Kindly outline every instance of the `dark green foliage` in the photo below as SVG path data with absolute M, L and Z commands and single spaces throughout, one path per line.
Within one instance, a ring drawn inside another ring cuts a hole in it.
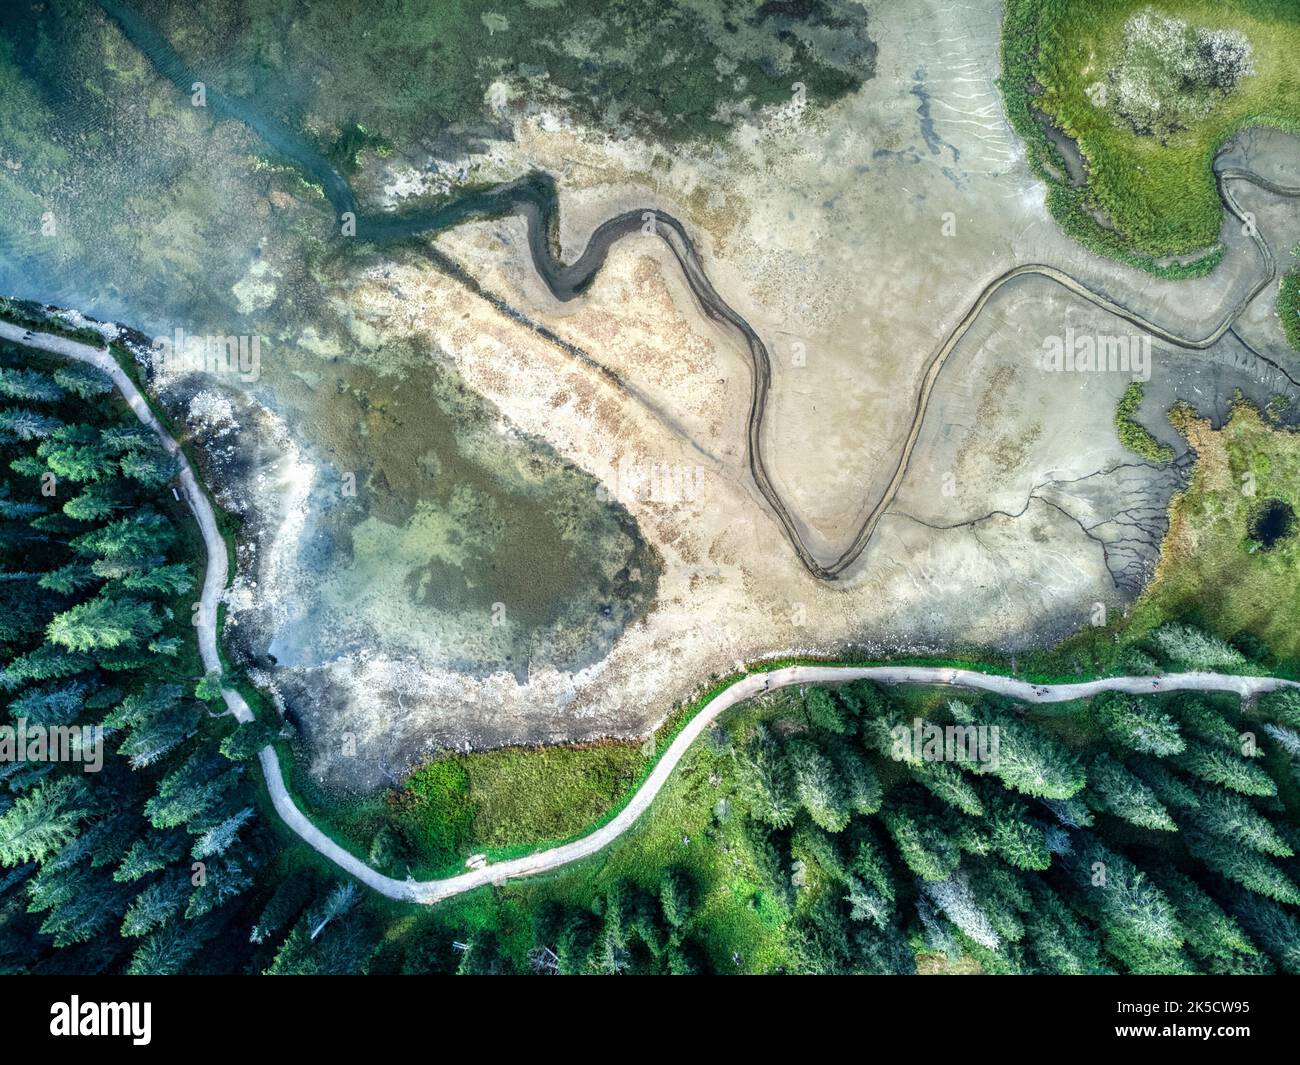
M 759 725 L 751 742 L 741 747 L 732 748 L 738 764 L 736 764 L 739 794 L 746 807 L 753 816 L 776 828 L 783 828 L 792 824 L 798 807 L 792 771 L 785 759 L 779 742 L 764 726 Z
M 267 837 L 254 816 L 252 782 L 216 749 L 226 725 L 215 726 L 187 694 L 199 670 L 187 595 L 196 584 L 201 549 L 186 538 L 198 536 L 159 507 L 171 505 L 160 490 L 175 471 L 153 434 L 119 403 L 106 377 L 76 365 L 45 368 L 39 355 L 0 345 L 0 411 L 0 503 L 0 575 L 19 570 L 23 587 L 14 610 L 6 593 L 0 623 L 0 684 L 7 721 L 64 726 L 105 728 L 101 769 L 85 773 L 80 762 L 4 762 L 0 770 L 0 843 L 0 958 L 22 971 L 95 971 L 175 973 L 206 965 L 217 971 L 237 971 L 255 945 L 247 943 L 253 915 L 240 916 L 266 856 Z
M 1286 687 L 1260 695 L 1258 706 L 1260 714 L 1267 720 L 1292 728 L 1300 728 L 1300 688 Z
M 1227 706 L 1194 694 L 1163 700 L 1112 694 L 1096 698 L 1086 717 L 1099 725 L 1085 772 L 1077 756 L 1041 722 L 1003 706 L 951 702 L 933 721 L 999 727 L 998 765 L 942 761 L 895 742 L 895 728 L 913 729 L 907 713 L 874 691 L 844 718 L 828 710 L 829 701 L 804 695 L 798 726 L 762 725 L 732 748 L 739 771 L 737 800 L 749 817 L 745 837 L 763 897 L 778 904 L 791 937 L 791 967 L 802 972 L 900 971 L 893 951 L 901 927 L 911 927 L 926 950 L 973 959 L 988 973 L 1131 973 L 1263 972 L 1288 963 L 1252 942 L 1224 883 L 1244 884 L 1260 904 L 1252 913 L 1287 943 L 1292 917 L 1285 907 L 1300 901 L 1300 891 L 1276 860 L 1291 857 L 1293 836 L 1276 802 L 1261 804 L 1246 795 L 1271 796 L 1275 786 L 1264 767 L 1241 754 L 1238 724 Z M 843 801 L 855 771 L 837 767 L 855 734 L 864 747 L 856 756 L 873 775 L 872 801 L 860 807 Z M 1152 857 L 1149 845 L 1164 836 L 1197 871 L 1195 879 Z M 1262 702 L 1261 713 L 1287 716 L 1292 697 L 1280 693 Z
M 841 734 L 851 732 L 853 725 L 853 716 L 830 688 L 814 687 L 805 692 L 804 704 L 811 725 L 815 728 Z
M 953 874 L 961 860 L 961 850 L 945 822 L 916 803 L 912 803 L 898 808 L 885 811 L 882 817 L 903 861 L 919 877 L 926 880 L 945 880 Z
M 1164 831 L 1175 831 L 1177 827 L 1168 810 L 1163 806 L 1154 790 L 1126 768 L 1123 764 L 1103 752 L 1090 764 L 1089 775 L 1091 784 L 1088 794 L 1095 809 L 1105 811 L 1142 828 Z
M 814 743 L 805 739 L 797 738 L 786 744 L 785 755 L 791 768 L 796 798 L 815 823 L 828 831 L 838 832 L 847 825 L 851 812 L 845 786 L 834 762 Z
M 1300 351 L 1300 272 L 1291 272 L 1284 277 L 1280 284 L 1277 299 L 1277 312 L 1282 324 L 1283 331 L 1291 347 Z
M 632 884 L 620 882 L 595 899 L 591 913 L 565 906 L 551 906 L 538 913 L 533 932 L 533 945 L 527 955 L 528 971 L 557 975 L 601 974 L 682 975 L 706 971 L 703 956 L 692 939 L 694 889 L 684 871 L 666 869 L 655 891 L 644 890 Z M 461 952 L 460 973 L 482 972 L 482 952 L 478 961 L 466 960 L 465 955 L 481 949 L 481 940 L 473 938 L 452 947 Z M 492 972 L 508 971 L 509 962 L 498 954 L 491 960 Z
M 1189 773 L 1205 781 L 1249 796 L 1271 796 L 1276 794 L 1277 786 L 1264 769 L 1236 753 L 1191 740 L 1188 744 L 1186 752 L 1177 759 L 1179 765 Z
M 1300 889 L 1272 860 L 1257 851 L 1242 848 L 1235 842 L 1194 829 L 1184 833 L 1188 851 L 1208 868 L 1258 894 L 1274 900 L 1295 905 L 1300 904 Z
M 1176 721 L 1149 699 L 1117 692 L 1104 692 L 1092 701 L 1091 711 L 1111 741 L 1135 753 L 1166 757 L 1184 750 L 1185 744 Z
M 1000 740 L 996 763 L 987 767 L 979 766 L 979 771 L 990 773 L 1012 789 L 1033 797 L 1056 799 L 1067 799 L 1079 792 L 1086 780 L 1086 775 L 1077 758 L 1061 743 L 1026 720 L 992 707 L 982 707 L 977 711 L 963 703 L 952 701 L 948 707 L 958 724 L 998 728 Z

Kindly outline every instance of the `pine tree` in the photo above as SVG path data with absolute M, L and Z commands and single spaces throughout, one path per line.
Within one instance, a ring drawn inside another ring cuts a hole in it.
M 224 773 L 213 777 L 192 787 L 182 788 L 160 789 L 159 794 L 149 799 L 145 805 L 145 813 L 156 828 L 170 828 L 194 822 L 210 814 L 222 796 L 237 780 L 238 769 L 231 769 Z
M 179 468 L 175 460 L 159 450 L 156 451 L 130 451 L 120 459 L 120 466 L 124 475 L 150 489 L 161 488 L 177 475 Z
M 309 936 L 312 940 L 316 939 L 330 923 L 346 914 L 357 902 L 356 883 L 350 882 L 337 884 L 326 897 L 317 910 L 313 911 Z
M 753 739 L 746 745 L 733 748 L 733 755 L 736 761 L 738 798 L 751 815 L 778 829 L 792 824 L 798 808 L 791 771 L 779 744 L 762 724 L 756 727 Z
M 115 481 L 96 481 L 88 484 L 75 496 L 67 501 L 63 506 L 63 513 L 76 520 L 86 522 L 100 521 L 118 510 L 126 509 L 130 503 Z
M 883 794 L 878 778 L 873 768 L 859 752 L 845 742 L 828 740 L 824 746 L 838 775 L 844 797 L 849 809 L 853 813 L 866 816 L 878 812 L 882 806 Z
M 786 745 L 786 753 L 793 777 L 796 797 L 804 809 L 816 824 L 830 832 L 840 832 L 847 824 L 852 811 L 835 766 L 816 744 L 805 738 L 795 738 Z
M 1095 809 L 1106 811 L 1139 827 L 1160 831 L 1176 831 L 1178 826 L 1158 798 L 1156 793 L 1123 765 L 1102 751 L 1093 761 L 1089 769 L 1090 784 L 1088 795 Z
M 684 928 L 690 916 L 692 903 L 689 884 L 684 874 L 671 870 L 666 870 L 661 879 L 659 897 L 664 918 L 670 928 L 679 931 Z
M 987 949 L 996 951 L 1002 945 L 1002 938 L 977 900 L 966 877 L 959 872 L 944 881 L 917 880 L 918 889 L 926 895 L 937 910 L 942 913 L 968 938 Z
M 975 781 L 957 765 L 947 762 L 927 761 L 909 767 L 912 775 L 918 782 L 939 799 L 971 817 L 983 816 L 984 810 Z
M 1194 788 L 1164 765 L 1151 759 L 1134 759 L 1130 764 L 1131 770 L 1145 783 L 1149 786 L 1157 798 L 1168 808 L 1172 807 L 1177 810 L 1186 810 L 1198 808 L 1201 800 Z
M 849 867 L 839 848 L 836 836 L 813 823 L 806 817 L 801 816 L 791 837 L 791 854 L 807 866 L 810 862 L 820 869 L 824 877 L 833 881 L 844 881 L 848 875 Z
M 1222 747 L 1240 754 L 1241 741 L 1238 729 L 1204 697 L 1185 693 L 1173 702 L 1173 709 L 1180 722 L 1182 734 L 1188 738 L 1194 738 L 1211 745 Z
M 1235 914 L 1256 938 L 1261 947 L 1275 961 L 1282 972 L 1292 975 L 1300 975 L 1300 919 L 1274 902 L 1248 892 L 1237 892 L 1232 901 Z
M 47 912 L 41 924 L 41 932 L 52 937 L 56 948 L 88 942 L 106 933 L 118 922 L 130 897 L 124 889 L 107 877 L 99 875 L 87 863 L 78 863 L 52 869 L 43 867 L 28 884 L 31 912 Z
M 1204 959 L 1211 971 L 1231 962 L 1235 955 L 1255 956 L 1259 952 L 1233 917 L 1229 915 L 1198 885 L 1188 877 L 1171 869 L 1166 869 L 1157 874 L 1157 880 L 1178 911 L 1180 923 L 1185 931 L 1188 945 L 1200 958 Z
M 1179 766 L 1191 774 L 1209 782 L 1245 795 L 1270 797 L 1276 794 L 1276 785 L 1264 769 L 1247 761 L 1235 753 L 1196 741 L 1189 741 L 1187 751 L 1177 759 Z
M 51 642 L 70 651 L 89 651 L 136 647 L 146 638 L 157 634 L 163 624 L 152 605 L 132 598 L 112 599 L 102 594 L 56 616 L 48 625 L 47 636 Z
M 1164 624 L 1152 634 L 1151 642 L 1154 647 L 1166 660 L 1191 670 L 1204 671 L 1237 669 L 1247 664 L 1244 655 L 1216 637 L 1184 624 Z
M 1189 851 L 1208 868 L 1256 893 L 1275 900 L 1295 905 L 1300 904 L 1300 888 L 1265 856 L 1257 851 L 1241 848 L 1234 843 L 1196 830 L 1189 830 L 1183 833 Z
M 1042 881 L 1037 879 L 1032 882 L 1034 904 L 1026 912 L 1026 938 L 1038 970 L 1046 973 L 1065 975 L 1098 975 L 1112 972 L 1102 955 L 1096 932 L 1077 916 L 1055 892 Z
M 1162 712 L 1151 700 L 1116 692 L 1105 692 L 1092 699 L 1091 711 L 1110 740 L 1121 747 L 1136 753 L 1165 757 L 1181 753 L 1186 747 L 1177 723 L 1171 716 Z
M 55 403 L 64 398 L 64 390 L 47 375 L 37 370 L 0 367 L 0 394 L 15 400 L 31 402 Z
M 93 573 L 89 564 L 81 562 L 72 562 L 43 574 L 38 580 L 38 585 L 43 589 L 57 592 L 63 595 L 73 595 L 87 588 L 97 586 L 102 580 Z
M 276 888 L 250 931 L 250 942 L 261 945 L 288 926 L 299 916 L 310 899 L 310 887 L 304 874 L 292 874 L 277 883 Z
M 0 818 L 0 864 L 11 866 L 30 861 L 42 861 L 73 838 L 80 822 L 86 815 L 87 786 L 75 776 L 65 775 L 44 781 L 29 794 L 21 797 Z
M 1284 687 L 1261 695 L 1258 704 L 1259 711 L 1265 718 L 1287 727 L 1300 729 L 1300 688 L 1292 687 Z
M 253 885 L 252 869 L 246 867 L 244 862 L 228 856 L 220 856 L 205 862 L 206 872 L 203 882 L 194 889 L 185 910 L 185 919 L 194 920 L 211 913 L 231 899 L 241 894 Z
M 1245 846 L 1262 853 L 1278 857 L 1292 857 L 1294 852 L 1266 817 L 1258 812 L 1245 798 L 1214 787 L 1203 787 L 1200 792 L 1201 800 L 1199 807 L 1186 815 L 1188 821 L 1206 834 L 1219 836 L 1229 843 Z
M 192 922 L 169 921 L 142 941 L 133 956 L 127 970 L 129 975 L 177 975 L 185 971 L 187 965 L 202 948 L 206 939 L 204 925 Z
M 177 915 L 185 903 L 190 892 L 188 881 L 175 875 L 148 885 L 138 894 L 127 909 L 122 925 L 122 935 L 130 937 L 144 936 Z
M 840 701 L 836 700 L 828 689 L 821 687 L 812 687 L 805 692 L 803 701 L 810 723 L 816 728 L 838 734 L 848 734 L 852 729 L 852 717 Z
M 54 725 L 70 723 L 76 719 L 82 710 L 89 688 L 86 681 L 73 679 L 57 682 L 48 682 L 30 687 L 10 704 L 10 716 L 15 719 L 25 719 L 31 725 Z
M 113 874 L 113 878 L 121 882 L 133 882 L 151 873 L 160 871 L 183 856 L 188 844 L 188 836 L 181 830 L 151 831 L 133 843 Z
M 1129 860 L 1092 837 L 1085 840 L 1072 870 L 1080 898 L 1096 915 L 1106 937 L 1105 948 L 1135 973 L 1175 973 L 1193 971 L 1182 950 L 1183 935 L 1176 911 L 1169 899 L 1148 877 Z
M 170 597 L 178 596 L 190 590 L 194 584 L 194 575 L 190 566 L 182 563 L 175 563 L 159 566 L 123 576 L 123 586 L 129 590 Z
M 174 545 L 176 533 L 173 526 L 165 517 L 143 506 L 130 515 L 77 537 L 69 545 L 80 554 L 99 557 L 106 560 L 130 562 L 154 558 Z
M 1067 799 L 1079 792 L 1086 782 L 1086 774 L 1075 756 L 1060 743 L 1025 720 L 985 708 L 977 712 L 966 704 L 953 700 L 949 705 L 949 710 L 959 725 L 984 725 L 998 730 L 998 757 L 987 764 L 976 764 L 973 769 L 996 776 L 1009 788 L 1034 797 Z
M 74 364 L 58 368 L 52 375 L 56 384 L 84 400 L 88 400 L 111 393 L 114 389 L 113 383 L 107 375 L 95 368 L 84 365 Z
M 9 433 L 17 440 L 25 442 L 44 439 L 62 427 L 64 423 L 58 419 L 32 410 L 20 408 L 0 409 L 0 433 Z
M 37 454 L 60 481 L 79 483 L 99 481 L 113 476 L 118 468 L 112 456 L 100 445 L 97 433 L 85 426 L 65 426 L 50 433 L 38 446 Z
M 920 879 L 938 881 L 948 879 L 960 864 L 961 849 L 941 821 L 913 804 L 901 804 L 896 809 L 887 809 L 882 815 L 886 826 L 904 862 Z
M 220 823 L 204 832 L 195 844 L 191 852 L 193 858 L 200 859 L 223 854 L 234 844 L 242 827 L 255 815 L 251 806 L 243 808 L 223 819 Z
M 985 791 L 986 824 L 989 842 L 994 852 L 1015 868 L 1027 870 L 1045 870 L 1051 865 L 1051 855 L 1048 849 L 1045 829 L 1041 823 L 1030 817 L 1024 804 L 1008 795 L 996 793 L 992 788 Z

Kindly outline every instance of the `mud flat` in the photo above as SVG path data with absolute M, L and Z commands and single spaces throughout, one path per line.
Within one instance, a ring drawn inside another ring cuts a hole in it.
M 231 504 L 250 520 L 240 582 L 229 602 L 229 630 L 301 729 L 313 776 L 344 787 L 377 788 L 438 748 L 639 736 L 710 676 L 764 655 L 1035 645 L 1088 623 L 1096 604 L 1123 610 L 1148 575 L 1185 459 L 1159 467 L 1122 449 L 1111 420 L 1131 374 L 1044 373 L 1043 345 L 1065 333 L 1132 333 L 1103 301 L 1123 306 L 1173 337 L 1208 337 L 1261 281 L 1258 246 L 1234 219 L 1225 224 L 1226 262 L 1211 278 L 1161 281 L 1083 252 L 1054 225 L 997 93 L 1000 15 L 916 0 L 874 12 L 876 78 L 825 112 L 790 103 L 741 120 L 722 144 L 668 151 L 648 140 L 603 137 L 554 113 L 503 110 L 511 136 L 467 162 L 486 181 L 542 172 L 555 181 L 558 256 L 571 264 L 591 245 L 607 253 L 599 273 L 537 274 L 537 225 L 466 209 L 436 235 L 342 253 L 312 245 L 310 278 L 269 243 L 228 286 L 247 330 L 265 329 L 276 353 L 253 386 L 178 381 L 173 400 L 195 415 Z M 1285 392 L 1295 372 L 1259 294 L 1244 311 L 1240 330 L 1203 349 L 1156 343 L 1142 418 L 1162 440 L 1177 446 L 1159 414 L 1174 397 L 1222 406 L 1224 391 Z M 772 492 L 753 476 L 754 361 L 734 329 L 709 317 L 672 247 L 625 220 L 616 240 L 591 242 L 611 217 L 679 219 L 715 292 L 764 342 L 771 376 L 759 437 Z M 1295 139 L 1243 137 L 1223 164 L 1294 173 Z M 403 218 L 408 162 L 370 160 L 361 182 Z M 1238 191 L 1274 244 L 1292 238 L 1295 212 L 1263 189 Z M 822 563 L 840 558 L 876 510 L 875 535 L 834 584 L 819 579 L 795 546 Z M 931 406 L 919 426 L 913 414 L 935 354 L 985 295 L 989 298 L 932 381 Z M 996 282 L 1023 263 L 1049 264 L 1097 295 L 1090 301 L 1039 275 Z M 289 232 L 314 215 L 284 206 L 284 194 L 255 206 Z M 221 301 L 195 309 L 196 327 L 225 313 Z M 903 477 L 894 473 L 915 430 Z
M 703 677 L 760 655 L 866 646 L 881 651 L 981 642 L 1012 648 L 1043 642 L 1087 623 L 1095 603 L 1123 610 L 1152 570 L 1170 495 L 1181 482 L 1186 459 L 1161 468 L 1121 448 L 1111 420 L 1130 376 L 1045 374 L 1039 364 L 1045 338 L 1065 332 L 1114 333 L 1131 327 L 1046 281 L 1027 277 L 1000 291 L 944 369 L 900 494 L 848 579 L 830 589 L 802 570 L 747 473 L 736 430 L 752 381 L 737 338 L 705 319 L 662 244 L 630 234 L 611 246 L 603 273 L 572 304 L 555 300 L 533 270 L 524 224 L 510 218 L 465 225 L 437 237 L 434 244 L 530 328 L 470 290 L 408 262 L 358 289 L 357 302 L 387 322 L 430 331 L 474 388 L 615 491 L 621 463 L 703 467 L 702 500 L 630 500 L 629 511 L 665 560 L 660 603 L 591 670 L 493 687 L 499 721 L 533 739 L 639 734 Z M 723 157 L 660 159 L 649 145 L 609 144 L 557 124 L 522 123 L 515 134 L 526 165 L 560 173 L 560 254 L 575 259 L 604 219 L 647 205 L 683 220 L 720 295 L 751 323 L 773 354 L 772 392 L 763 441 L 775 481 L 810 547 L 832 558 L 880 495 L 903 438 L 925 362 L 991 279 L 1020 262 L 1049 262 L 1177 335 L 1209 335 L 1259 281 L 1260 264 L 1250 238 L 1228 223 L 1226 264 L 1211 279 L 1165 282 L 1090 256 L 1058 232 L 1002 114 L 995 86 L 998 22 L 916 3 L 880 12 L 879 79 L 825 115 L 780 114 L 737 133 Z M 1156 343 L 1143 420 L 1172 443 L 1160 414 L 1170 397 L 1273 392 L 1287 377 L 1229 337 L 1200 354 Z M 595 377 L 549 336 L 591 355 L 632 389 Z

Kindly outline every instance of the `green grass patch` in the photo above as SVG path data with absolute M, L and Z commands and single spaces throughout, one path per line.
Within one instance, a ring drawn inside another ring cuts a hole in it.
M 1120 441 L 1125 447 L 1150 461 L 1163 464 L 1172 461 L 1174 453 L 1171 447 L 1159 443 L 1151 433 L 1135 419 L 1143 397 L 1143 388 L 1141 382 L 1133 382 L 1126 389 L 1117 406 L 1114 422 Z
M 765 904 L 760 877 L 752 867 L 741 834 L 740 818 L 733 813 L 735 785 L 732 756 L 706 736 L 692 746 L 650 809 L 634 828 L 598 855 L 544 877 L 508 884 L 498 892 L 502 899 L 532 913 L 551 901 L 579 905 L 621 880 L 652 889 L 667 867 L 686 872 L 700 900 L 693 923 L 716 972 L 766 972 L 786 961 L 786 915 Z M 751 727 L 757 713 L 771 713 L 771 708 L 748 704 L 724 714 L 723 728 L 735 735 Z M 792 707 L 790 724 L 796 728 L 801 722 Z
M 1300 631 L 1294 621 L 1300 614 L 1300 537 L 1286 536 L 1267 549 L 1251 536 L 1252 517 L 1266 501 L 1275 500 L 1293 507 L 1300 506 L 1300 434 L 1270 425 L 1255 407 L 1239 399 L 1225 425 L 1217 431 L 1186 407 L 1176 407 L 1170 416 L 1198 455 L 1188 488 L 1175 500 L 1157 574 L 1135 608 L 1131 628 L 1144 632 L 1168 619 L 1181 618 L 1225 639 L 1237 641 L 1252 637 L 1266 645 L 1266 650 L 1256 647 L 1250 657 L 1270 660 L 1280 672 L 1293 671 L 1300 663 Z
M 475 810 L 473 826 L 475 839 L 490 847 L 503 847 L 537 839 L 562 838 L 578 833 L 601 817 L 631 790 L 651 762 L 644 745 L 611 743 L 576 747 L 517 748 L 467 755 L 458 760 L 467 779 L 469 799 Z M 413 782 L 442 763 L 434 763 L 413 775 Z
M 1223 144 L 1238 131 L 1257 124 L 1300 132 L 1300 72 L 1293 58 L 1300 53 L 1300 8 L 1285 0 L 1237 0 L 1218 4 L 1203 0 L 1095 0 L 1086 4 L 1049 0 L 1008 0 L 1004 19 L 1002 85 L 1010 119 L 1028 146 L 1034 171 L 1048 184 L 1048 206 L 1066 231 L 1092 250 L 1166 276 L 1201 275 L 1214 268 L 1223 254 L 1218 238 L 1223 216 L 1212 161 Z M 1174 18 L 1186 24 L 1188 54 L 1196 54 L 1198 30 L 1240 35 L 1249 45 L 1249 73 L 1225 79 L 1222 66 L 1206 76 L 1224 83 L 1207 87 L 1189 80 L 1177 62 L 1182 44 L 1144 44 L 1132 21 L 1149 10 L 1158 18 Z M 1070 183 L 1064 158 L 1037 120 L 1039 114 L 1076 143 L 1088 174 L 1082 187 Z
M 1284 276 L 1280 283 L 1277 301 L 1277 311 L 1285 337 L 1292 348 L 1300 351 L 1300 270 Z

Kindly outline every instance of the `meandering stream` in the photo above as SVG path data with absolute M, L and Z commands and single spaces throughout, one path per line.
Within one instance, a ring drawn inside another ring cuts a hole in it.
M 406 213 L 361 213 L 350 184 L 308 140 L 251 102 L 206 86 L 208 106 L 217 114 L 243 121 L 273 149 L 295 163 L 323 188 L 341 224 L 350 219 L 359 241 L 383 245 L 448 230 L 469 221 L 516 215 L 525 221 L 532 264 L 553 297 L 566 303 L 585 293 L 603 267 L 612 244 L 628 235 L 645 233 L 662 239 L 670 248 L 703 315 L 729 328 L 747 348 L 752 371 L 747 426 L 747 458 L 752 479 L 805 569 L 818 580 L 833 581 L 843 577 L 867 548 L 878 524 L 900 490 L 922 428 L 932 391 L 945 363 L 1000 288 L 1021 277 L 1039 276 L 1168 344 L 1190 350 L 1208 349 L 1226 334 L 1253 300 L 1277 278 L 1276 259 L 1267 241 L 1254 226 L 1247 227 L 1262 263 L 1259 277 L 1244 296 L 1203 337 L 1187 337 L 1170 330 L 1098 292 L 1064 270 L 1037 262 L 1016 266 L 989 281 L 927 361 L 908 432 L 887 485 L 842 552 L 832 560 L 820 560 L 808 546 L 795 515 L 772 481 L 764 455 L 763 431 L 773 368 L 768 348 L 749 323 L 720 296 L 709 279 L 697 249 L 683 224 L 666 212 L 650 207 L 623 212 L 598 225 L 578 258 L 566 263 L 558 255 L 558 195 L 553 177 L 539 172 L 484 190 L 468 191 L 435 209 Z M 162 74 L 188 96 L 199 78 L 167 40 L 146 20 L 110 0 L 101 0 L 101 6 Z M 1300 188 L 1280 185 L 1239 167 L 1216 170 L 1219 195 L 1226 209 L 1240 221 L 1246 218 L 1228 186 L 1245 181 L 1281 197 L 1300 197 Z

